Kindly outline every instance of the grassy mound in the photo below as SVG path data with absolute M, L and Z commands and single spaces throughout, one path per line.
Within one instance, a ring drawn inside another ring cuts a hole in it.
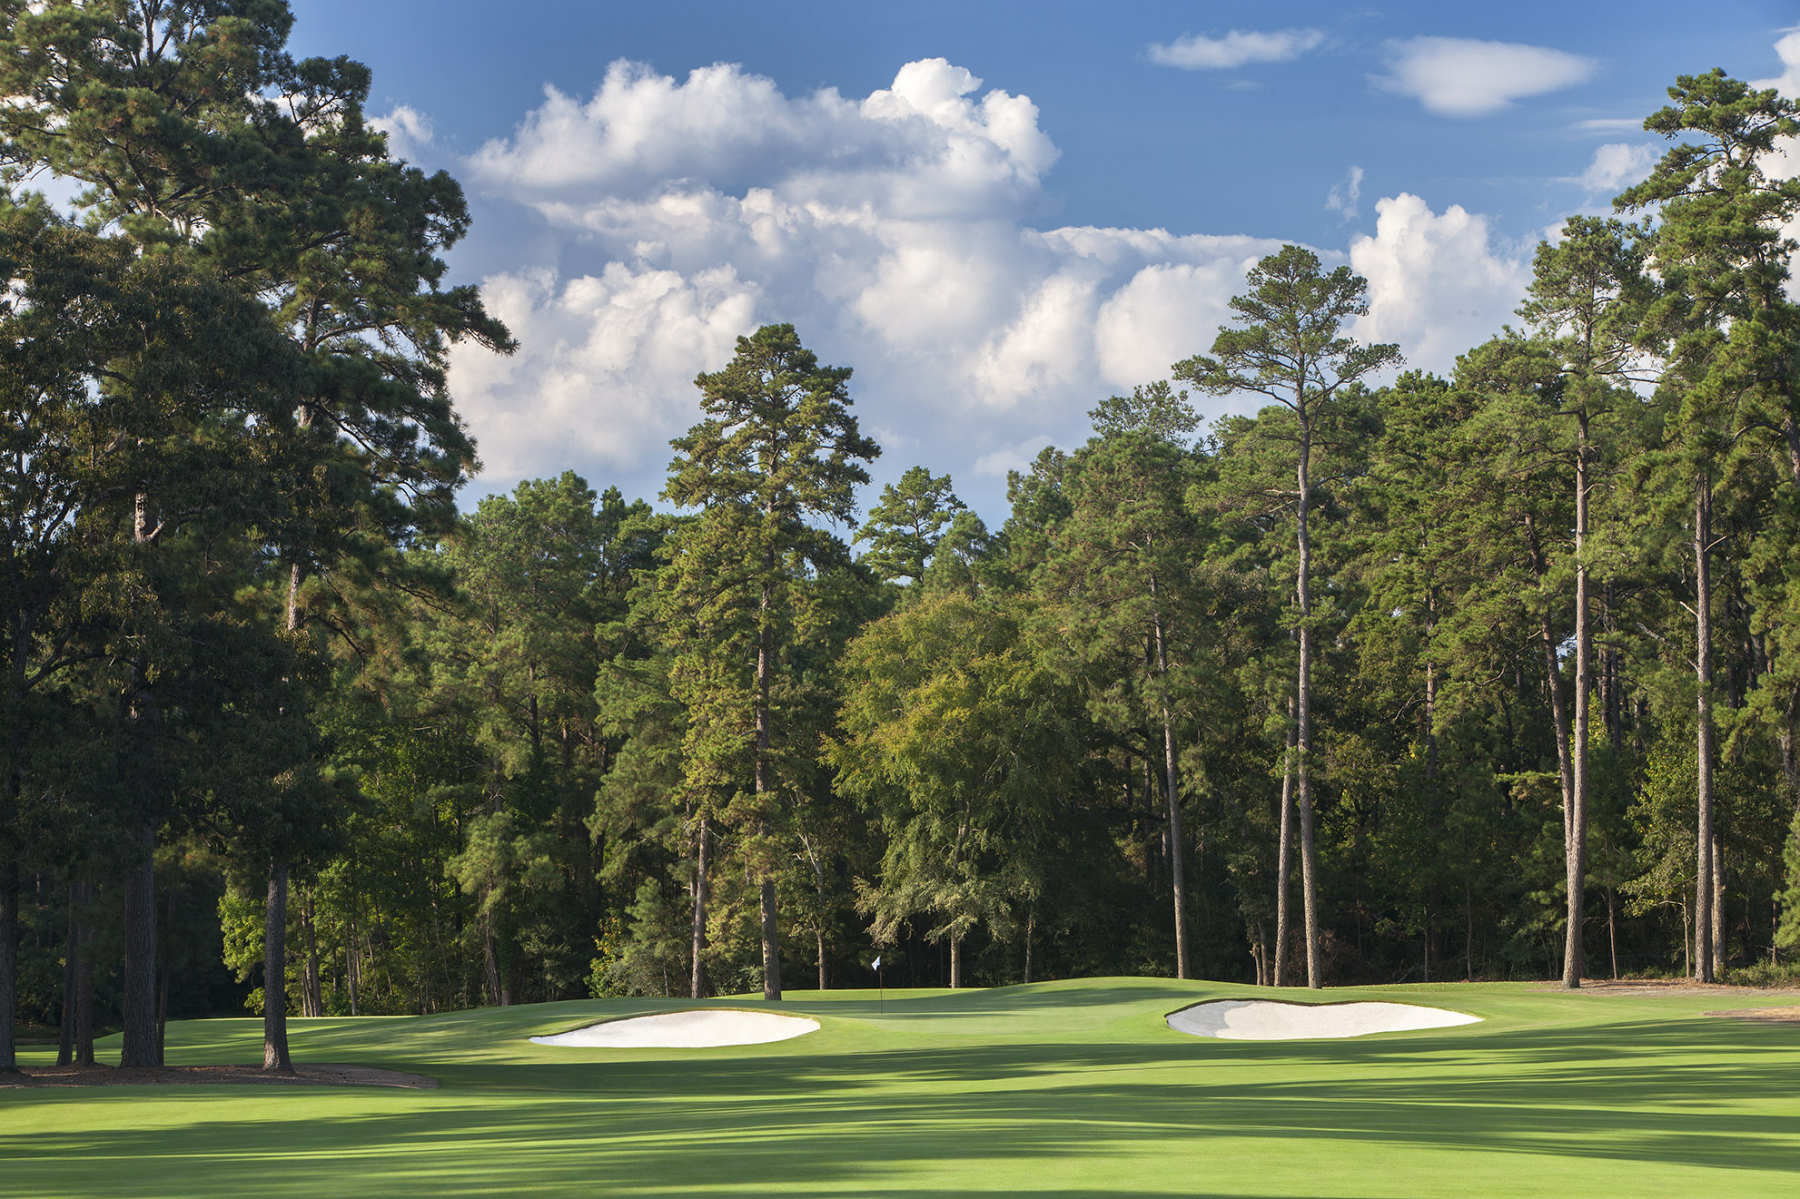
M 1268 997 L 1250 988 L 1117 978 L 954 993 L 940 991 L 795 993 L 778 1010 L 819 1018 L 821 1031 L 792 1041 L 713 1050 L 590 1050 L 536 1046 L 527 1039 L 610 1017 L 698 1005 L 636 1001 L 564 1003 L 419 1018 L 294 1021 L 295 1057 L 430 1075 L 438 1090 L 332 1087 L 0 1088 L 0 1196 L 225 1194 L 542 1195 L 960 1194 L 1027 1190 L 1048 1195 L 1439 1196 L 1611 1193 L 1627 1182 L 1633 1197 L 1780 1194 L 1792 1187 L 1800 1027 L 1702 1015 L 1746 1000 L 1709 991 L 1567 994 L 1523 983 L 1332 990 L 1330 998 L 1426 1003 L 1481 1015 L 1483 1024 L 1340 1041 L 1240 1042 L 1194 1039 L 1167 1028 L 1165 1014 L 1205 998 Z M 170 1064 L 254 1061 L 260 1053 L 256 1021 L 225 1019 L 170 1026 Z

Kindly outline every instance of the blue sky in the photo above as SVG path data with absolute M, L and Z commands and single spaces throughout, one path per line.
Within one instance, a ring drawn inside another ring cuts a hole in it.
M 1005 471 L 1046 443 L 1078 443 L 1091 404 L 1207 347 L 1246 265 L 1285 241 L 1301 241 L 1368 276 L 1375 309 L 1361 333 L 1399 342 L 1413 365 L 1442 370 L 1516 306 L 1532 247 L 1568 213 L 1595 209 L 1647 170 L 1658 142 L 1636 128 L 1677 74 L 1713 68 L 1800 91 L 1800 14 L 1791 3 L 1426 5 L 1001 3 L 646 5 L 448 0 L 294 0 L 296 51 L 355 56 L 375 70 L 370 109 L 389 126 L 394 151 L 464 182 L 477 222 L 452 261 L 459 278 L 480 281 L 523 345 L 511 362 L 459 355 L 452 381 L 488 464 L 471 496 L 566 467 L 648 497 L 660 487 L 669 437 L 693 420 L 691 376 L 728 358 L 732 338 L 768 321 L 790 320 L 824 359 L 855 366 L 858 412 L 886 447 L 878 480 L 919 462 L 954 475 L 959 491 L 988 515 L 1000 516 Z

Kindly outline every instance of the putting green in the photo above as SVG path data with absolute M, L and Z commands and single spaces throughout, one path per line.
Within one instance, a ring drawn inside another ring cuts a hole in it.
M 1204 999 L 1268 997 L 1249 987 L 1115 978 L 974 991 L 845 992 L 792 992 L 780 1011 L 819 1018 L 821 1031 L 786 1042 L 722 1049 L 615 1050 L 544 1047 L 526 1039 L 613 1016 L 699 1005 L 634 1001 L 578 1002 L 411 1018 L 295 1020 L 292 1045 L 300 1060 L 377 1066 L 438 1077 L 439 1090 L 239 1085 L 0 1089 L 0 1196 L 321 1195 L 950 1195 L 1028 1191 L 1039 1195 L 1400 1196 L 1540 1195 L 1751 1196 L 1794 1194 L 1800 1161 L 1800 1027 L 1702 1016 L 1703 1011 L 1792 1001 L 1698 992 L 1565 994 L 1525 983 L 1333 989 L 1329 999 L 1422 1003 L 1481 1015 L 1482 1024 L 1337 1041 L 1239 1042 L 1193 1038 L 1167 1028 L 1166 1013 Z M 260 1042 L 255 1020 L 215 1020 L 170 1026 L 170 1064 L 255 1060 Z

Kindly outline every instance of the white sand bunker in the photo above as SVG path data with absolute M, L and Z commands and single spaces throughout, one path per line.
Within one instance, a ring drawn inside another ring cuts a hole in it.
M 1370 1002 L 1313 1005 L 1259 1000 L 1248 1001 L 1231 1000 L 1200 1003 L 1169 1014 L 1166 1019 L 1171 1029 L 1191 1035 L 1243 1040 L 1282 1040 L 1348 1038 L 1378 1033 L 1439 1028 L 1480 1022 L 1480 1017 L 1442 1009 L 1405 1004 Z
M 634 1048 L 704 1048 L 769 1043 L 798 1037 L 817 1030 L 820 1026 L 816 1020 L 761 1011 L 719 1009 L 683 1011 L 608 1021 L 556 1035 L 530 1037 L 533 1043 L 567 1047 Z

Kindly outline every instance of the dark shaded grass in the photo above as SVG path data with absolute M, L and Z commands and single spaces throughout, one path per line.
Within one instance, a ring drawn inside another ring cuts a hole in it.
M 1076 1005 L 1053 1002 L 1070 987 L 917 1000 L 902 1019 L 845 1027 L 740 1054 L 676 1052 L 505 1057 L 511 1039 L 566 1018 L 574 1004 L 392 1023 L 392 1030 L 340 1021 L 304 1032 L 308 1054 L 339 1061 L 360 1042 L 363 1062 L 437 1075 L 446 1089 L 432 1093 L 234 1091 L 188 1104 L 137 1088 L 34 1094 L 30 1131 L 8 1128 L 20 1091 L 0 1095 L 0 1195 L 207 1193 L 309 1194 L 340 1187 L 351 1193 L 470 1195 L 508 1192 L 725 1195 L 758 1192 L 951 1194 L 1022 1189 L 1044 1194 L 1547 1194 L 1588 1173 L 1633 1180 L 1628 1191 L 1651 1195 L 1709 1173 L 1719 1195 L 1768 1193 L 1768 1180 L 1800 1169 L 1800 1035 L 1790 1028 L 1655 1013 L 1657 1002 L 1601 1007 L 1555 996 L 1500 996 L 1515 1017 L 1464 1028 L 1340 1042 L 1247 1043 L 1189 1039 L 1156 1027 L 1160 1011 L 1180 1006 L 1165 985 L 1075 988 Z M 934 1007 L 941 1020 L 1040 1015 L 1117 1010 L 1123 1032 L 1111 1038 L 1089 1030 L 1065 1040 L 958 1038 L 944 1045 L 919 1034 Z M 238 1029 L 186 1029 L 184 1056 L 244 1045 Z M 792 1007 L 827 1019 L 880 1016 L 859 998 Z M 1561 1013 L 1573 1017 L 1565 1028 L 1519 1019 Z M 471 1041 L 500 1035 L 503 1045 L 470 1052 Z

